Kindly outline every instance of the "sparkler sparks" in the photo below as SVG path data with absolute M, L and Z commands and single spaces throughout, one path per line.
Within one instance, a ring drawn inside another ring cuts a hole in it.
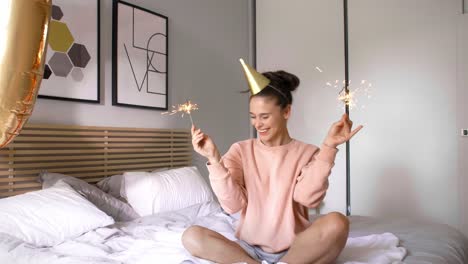
M 193 120 L 191 114 L 192 111 L 197 110 L 199 109 L 197 104 L 195 103 L 193 103 L 189 100 L 183 104 L 179 104 L 176 106 L 172 105 L 173 110 L 169 112 L 165 112 L 161 113 L 162 115 L 166 114 L 171 115 L 173 115 L 177 113 L 181 113 L 181 117 L 185 116 L 184 115 L 184 114 L 188 114 L 190 118 L 192 126 L 193 126 Z
M 342 102 L 346 105 L 348 105 L 350 109 L 353 109 L 356 105 L 357 102 L 355 96 L 355 92 L 351 91 L 350 90 L 347 94 L 344 87 L 339 94 L 338 96 L 338 100 Z
M 338 100 L 344 103 L 344 105 L 348 105 L 351 110 L 354 109 L 359 106 L 361 109 L 365 109 L 366 107 L 363 103 L 359 104 L 358 102 L 358 98 L 362 98 L 371 99 L 371 91 L 372 83 L 369 82 L 365 80 L 362 80 L 361 82 L 354 85 L 348 85 L 348 92 L 347 94 L 344 87 L 343 87 L 338 96 Z
M 353 81 L 349 80 L 348 87 L 348 94 L 345 88 L 346 84 L 346 80 L 335 80 L 333 81 L 328 81 L 324 84 L 328 87 L 334 88 L 341 89 L 338 93 L 337 100 L 345 105 L 342 106 L 349 106 L 350 109 L 354 109 L 358 106 L 358 102 L 357 98 L 364 97 L 371 100 L 371 95 L 372 83 L 366 80 L 361 80 L 361 82 L 357 82 L 351 86 L 352 82 Z M 318 72 L 323 73 L 323 70 L 319 67 L 314 67 Z M 363 103 L 360 106 L 361 109 L 365 109 L 366 107 Z

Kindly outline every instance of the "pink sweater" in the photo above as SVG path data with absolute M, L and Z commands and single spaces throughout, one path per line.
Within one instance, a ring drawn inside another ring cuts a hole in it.
M 317 207 L 324 198 L 328 185 L 328 177 L 334 164 L 334 160 L 338 150 L 324 145 L 321 148 L 295 140 L 285 145 L 272 147 L 266 146 L 257 139 L 250 139 L 233 144 L 229 150 L 223 157 L 220 163 L 212 165 L 208 164 L 209 176 L 212 187 L 221 205 L 227 213 L 241 212 L 239 223 L 236 232 L 236 236 L 252 245 L 257 245 L 267 252 L 279 252 L 289 248 L 296 234 L 302 232 L 310 225 L 308 217 L 308 208 Z

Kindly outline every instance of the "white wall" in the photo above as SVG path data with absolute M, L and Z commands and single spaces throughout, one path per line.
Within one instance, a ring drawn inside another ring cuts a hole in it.
M 225 152 L 233 142 L 249 137 L 248 98 L 237 92 L 245 89 L 246 85 L 238 59 L 242 57 L 249 59 L 251 40 L 249 36 L 249 0 L 235 1 L 200 0 L 195 1 L 173 0 L 142 0 L 138 1 L 127 1 L 169 17 L 169 106 L 191 99 L 199 104 L 200 110 L 193 114 L 194 122 L 213 137 L 221 152 Z M 30 122 L 38 123 L 141 127 L 160 128 L 190 128 L 190 122 L 188 118 L 161 116 L 161 111 L 112 106 L 111 68 L 112 24 L 112 0 L 101 1 L 101 104 L 92 104 L 42 99 L 38 99 Z M 195 155 L 195 161 L 206 174 L 204 160 Z
M 331 80 L 344 80 L 343 10 L 340 1 L 320 0 L 311 1 L 305 0 L 286 1 L 278 0 L 257 0 L 257 67 L 259 71 L 283 69 L 297 75 L 301 81 L 299 88 L 293 94 L 293 100 L 292 115 L 288 125 L 292 137 L 311 144 L 320 145 L 324 139 L 331 124 L 340 118 L 343 112 L 337 103 L 336 97 L 340 89 L 328 87 L 325 83 Z M 340 147 L 330 179 L 330 186 L 321 212 L 334 211 L 346 212 L 346 204 L 345 147 Z M 316 70 L 317 65 L 324 72 L 322 73 Z
M 458 76 L 457 95 L 456 93 L 457 101 L 457 128 L 461 130 L 463 128 L 468 129 L 468 104 L 466 103 L 468 100 L 468 74 L 467 76 L 468 69 L 468 13 L 459 17 L 458 24 L 458 43 L 457 41 Z M 460 226 L 464 234 L 468 236 L 468 211 L 466 206 L 468 203 L 468 173 L 467 175 L 468 167 L 468 137 L 464 137 L 458 136 L 458 157 L 459 179 L 460 209 Z
M 351 117 L 356 124 L 365 124 L 364 129 L 351 141 L 351 202 L 352 214 L 380 216 L 400 216 L 425 219 L 459 226 L 458 158 L 457 149 L 456 98 L 456 22 L 462 7 L 459 0 L 396 0 L 392 1 L 376 0 L 349 0 L 350 79 L 355 82 L 364 79 L 373 81 L 373 99 L 358 98 L 366 104 L 366 110 L 351 110 Z M 333 94 L 324 88 L 323 79 L 343 79 L 344 68 L 342 46 L 342 0 L 297 1 L 285 3 L 279 0 L 258 0 L 257 21 L 258 60 L 261 70 L 268 68 L 283 68 L 299 74 L 303 83 L 299 89 L 290 126 L 293 136 L 311 143 L 319 143 L 325 134 L 327 127 L 339 114 Z M 345 192 L 344 147 L 342 147 L 332 176 L 331 189 L 324 201 L 330 205 L 327 209 L 339 210 L 344 207 Z M 318 74 L 314 66 L 322 66 L 326 74 Z M 338 203 L 341 198 L 343 205 Z
M 355 147 L 352 153 L 352 200 L 355 214 L 387 216 L 404 216 L 427 219 L 452 225 L 458 228 L 459 222 L 457 151 L 456 105 L 456 26 L 457 18 L 461 12 L 459 0 L 397 0 L 391 1 L 377 0 L 353 0 L 349 6 L 350 28 L 350 78 L 366 78 L 374 81 L 375 92 L 367 112 L 354 115 L 355 121 L 368 123 L 364 133 L 354 141 Z

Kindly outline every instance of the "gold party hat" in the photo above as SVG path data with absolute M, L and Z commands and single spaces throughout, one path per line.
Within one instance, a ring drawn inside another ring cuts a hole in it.
M 267 87 L 270 82 L 270 80 L 263 75 L 259 73 L 253 68 L 247 64 L 246 64 L 242 58 L 239 59 L 241 63 L 246 77 L 251 91 L 252 95 L 256 95 L 266 87 Z

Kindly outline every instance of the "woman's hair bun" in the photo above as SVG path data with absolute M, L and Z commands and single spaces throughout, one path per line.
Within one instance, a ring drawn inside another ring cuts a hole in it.
M 274 85 L 279 86 L 278 88 L 291 92 L 295 90 L 296 90 L 300 83 L 300 79 L 295 75 L 285 71 L 281 70 L 273 72 L 267 72 L 263 73 L 263 75 L 272 81 L 270 82 Z

